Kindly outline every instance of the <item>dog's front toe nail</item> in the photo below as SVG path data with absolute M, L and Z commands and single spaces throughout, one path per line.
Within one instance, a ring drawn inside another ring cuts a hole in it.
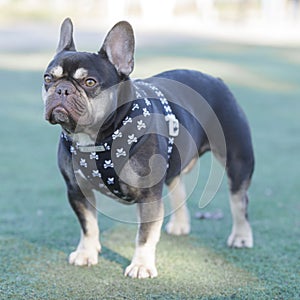
M 253 246 L 253 239 L 251 234 L 250 233 L 248 237 L 242 237 L 236 234 L 231 234 L 227 241 L 228 248 L 229 247 L 234 248 L 252 248 Z
M 150 275 L 147 270 L 143 267 L 140 267 L 139 271 L 138 272 L 138 278 L 146 278 L 150 277 Z
M 136 267 L 132 267 L 131 265 L 127 267 L 125 271 L 125 276 L 133 278 L 137 278 L 138 270 L 137 265 Z
M 156 266 L 150 267 L 146 267 L 142 265 L 129 265 L 126 269 L 124 275 L 128 277 L 141 279 L 148 278 L 153 278 L 157 276 L 157 271 L 155 267 Z
M 97 251 L 78 250 L 73 252 L 69 255 L 69 263 L 76 266 L 89 266 L 96 265 L 98 262 L 98 251 Z
M 175 222 L 170 221 L 166 226 L 165 229 L 168 234 L 177 236 L 182 235 L 188 235 L 190 232 L 190 225 L 188 222 L 180 223 L 179 224 Z

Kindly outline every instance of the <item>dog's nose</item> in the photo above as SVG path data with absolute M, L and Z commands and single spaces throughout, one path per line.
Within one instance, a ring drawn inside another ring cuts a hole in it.
M 67 89 L 57 88 L 56 91 L 57 94 L 62 95 L 66 95 L 66 96 L 70 94 L 69 90 Z
M 63 96 L 67 96 L 73 93 L 74 91 L 74 87 L 71 83 L 67 82 L 64 82 L 62 83 L 57 86 L 55 91 L 58 95 Z

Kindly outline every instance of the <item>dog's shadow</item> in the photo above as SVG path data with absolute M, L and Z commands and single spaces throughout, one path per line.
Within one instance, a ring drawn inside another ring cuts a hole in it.
M 101 253 L 101 257 L 108 261 L 119 264 L 124 270 L 130 263 L 130 260 L 116 252 L 107 247 L 102 245 Z

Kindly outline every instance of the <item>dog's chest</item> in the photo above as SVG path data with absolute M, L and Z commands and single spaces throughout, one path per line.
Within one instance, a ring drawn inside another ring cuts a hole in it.
M 77 143 L 73 143 L 71 139 L 63 133 L 61 139 L 67 150 L 72 155 L 72 159 L 74 171 L 80 171 L 92 184 L 95 189 L 108 196 L 114 198 L 118 198 L 129 203 L 136 201 L 131 196 L 123 192 L 121 186 L 122 179 L 120 175 L 124 166 L 135 152 L 142 146 L 148 134 L 152 134 L 157 127 L 153 123 L 157 122 L 159 118 L 163 120 L 163 127 L 161 133 L 167 141 L 168 146 L 166 150 L 167 154 L 166 169 L 168 168 L 168 161 L 171 155 L 175 138 L 169 135 L 174 135 L 174 127 L 171 132 L 168 123 L 169 119 L 174 117 L 168 102 L 162 95 L 159 99 L 154 99 L 145 97 L 137 90 L 136 95 L 137 99 L 133 101 L 130 109 L 118 128 L 114 133 L 103 140 L 100 144 L 88 146 L 81 146 Z

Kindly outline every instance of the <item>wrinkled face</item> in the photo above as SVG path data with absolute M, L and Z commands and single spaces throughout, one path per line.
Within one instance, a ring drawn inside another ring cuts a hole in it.
M 45 118 L 52 124 L 59 124 L 69 133 L 78 132 L 84 128 L 93 126 L 98 122 L 103 122 L 108 116 L 117 106 L 117 101 L 110 90 L 109 93 L 108 88 L 118 84 L 121 80 L 113 65 L 102 55 L 90 53 L 71 51 L 64 51 L 57 54 L 46 70 L 44 75 L 43 98 L 45 105 Z

